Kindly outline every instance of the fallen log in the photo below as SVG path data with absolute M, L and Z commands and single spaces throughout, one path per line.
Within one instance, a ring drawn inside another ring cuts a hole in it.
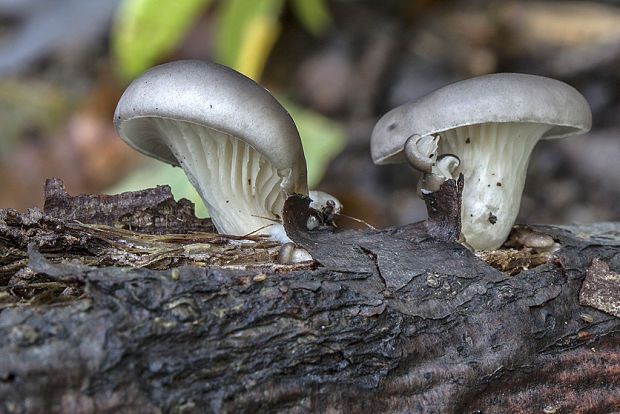
M 561 412 L 607 413 L 620 411 L 620 274 L 620 223 L 557 227 L 535 225 L 534 229 L 551 236 L 560 246 L 543 264 L 511 275 L 496 269 L 459 244 L 429 236 L 427 223 L 381 230 L 309 231 L 293 223 L 306 220 L 307 199 L 287 200 L 286 227 L 290 238 L 310 252 L 315 262 L 294 266 L 276 265 L 274 245 L 254 246 L 249 256 L 237 239 L 234 251 L 243 257 L 260 257 L 248 265 L 227 264 L 231 256 L 220 256 L 221 264 L 205 260 L 222 241 L 203 234 L 174 239 L 182 248 L 168 253 L 169 261 L 141 262 L 144 267 L 110 266 L 125 248 L 134 250 L 129 260 L 140 260 L 145 243 L 159 243 L 162 239 L 130 239 L 113 227 L 87 225 L 34 211 L 24 214 L 0 209 L 0 298 L 0 413 L 58 412 L 422 412 L 426 413 Z M 202 245 L 202 257 L 195 252 Z M 97 263 L 96 256 L 108 257 Z

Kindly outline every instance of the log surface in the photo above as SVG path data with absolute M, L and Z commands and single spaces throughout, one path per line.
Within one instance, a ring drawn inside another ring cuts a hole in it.
M 205 265 L 158 270 L 130 267 L 99 267 L 58 259 L 64 248 L 95 254 L 106 247 L 100 231 L 88 235 L 89 227 L 56 230 L 59 221 L 39 213 L 0 212 L 0 263 L 23 254 L 23 269 L 0 287 L 0 302 L 21 289 L 28 277 L 63 284 L 80 293 L 65 301 L 15 303 L 0 309 L 0 413 L 129 412 L 215 413 L 262 412 L 484 413 L 505 412 L 610 413 L 620 410 L 620 319 L 613 315 L 620 300 L 616 282 L 620 268 L 620 222 L 568 227 L 535 227 L 555 239 L 561 247 L 546 264 L 510 276 L 491 267 L 457 243 L 430 238 L 423 223 L 391 229 L 307 232 L 301 227 L 287 226 L 288 234 L 321 264 L 298 270 L 267 265 L 237 270 Z

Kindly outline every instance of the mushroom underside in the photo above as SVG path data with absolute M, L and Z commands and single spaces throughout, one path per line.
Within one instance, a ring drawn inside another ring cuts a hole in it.
M 220 233 L 233 235 L 266 234 L 278 233 L 280 213 L 286 197 L 281 187 L 285 172 L 280 172 L 261 154 L 243 141 L 231 135 L 194 123 L 163 118 L 145 117 L 128 121 L 124 128 L 140 129 L 143 134 L 150 134 L 165 143 L 185 172 L 190 182 L 194 186 L 204 202 L 215 226 Z
M 495 249 L 501 246 L 506 239 L 518 214 L 527 169 L 531 152 L 538 141 L 553 125 L 538 123 L 504 122 L 506 123 L 489 123 L 464 126 L 441 132 L 440 136 L 438 154 L 455 154 L 460 159 L 460 163 L 453 175 L 457 176 L 462 172 L 465 179 L 462 202 L 462 233 L 467 243 L 476 250 Z

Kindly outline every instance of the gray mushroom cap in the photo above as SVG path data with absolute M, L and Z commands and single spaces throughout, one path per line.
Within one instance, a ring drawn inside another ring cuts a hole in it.
M 371 155 L 376 164 L 404 162 L 408 154 L 413 167 L 418 165 L 415 150 L 420 151 L 419 145 L 406 144 L 412 134 L 435 137 L 437 141 L 436 152 L 431 154 L 437 161 L 447 154 L 461 162 L 441 166 L 434 162 L 429 175 L 427 167 L 421 182 L 422 190 L 436 187 L 432 178 L 463 174 L 465 180 L 461 206 L 461 240 L 475 250 L 496 249 L 505 241 L 517 216 L 530 155 L 539 139 L 555 138 L 587 132 L 591 126 L 591 111 L 585 98 L 571 86 L 557 80 L 531 75 L 506 73 L 482 76 L 455 83 L 439 89 L 417 100 L 394 109 L 382 117 L 374 128 L 371 139 Z
M 282 184 L 286 192 L 307 194 L 306 165 L 300 138 L 292 118 L 268 91 L 247 77 L 227 67 L 211 62 L 187 60 L 168 63 L 152 68 L 133 81 L 121 97 L 114 115 L 114 125 L 121 138 L 133 148 L 145 154 L 176 166 L 181 165 L 165 141 L 170 138 L 159 133 L 157 128 L 149 126 L 150 119 L 176 120 L 207 127 L 243 140 L 260 153 L 280 171 L 288 173 Z
M 542 139 L 556 138 L 588 132 L 591 126 L 591 110 L 585 98 L 574 88 L 560 81 L 535 75 L 511 73 L 498 73 L 469 79 L 445 86 L 426 95 L 415 101 L 396 108 L 384 115 L 375 126 L 371 138 L 371 157 L 376 164 L 383 164 L 405 162 L 403 150 L 405 141 L 414 133 L 423 136 L 437 133 L 463 126 L 487 123 L 534 123 L 551 125 L 550 129 L 543 135 Z

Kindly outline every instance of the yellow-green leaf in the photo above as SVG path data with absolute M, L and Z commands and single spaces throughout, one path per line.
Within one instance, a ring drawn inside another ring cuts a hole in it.
M 159 63 L 161 59 L 170 54 L 179 45 L 198 18 L 212 0 L 123 0 L 118 7 L 111 34 L 111 48 L 118 74 L 125 81 L 130 81 L 147 69 Z
M 290 114 L 298 128 L 302 142 L 307 165 L 308 187 L 311 189 L 316 187 L 320 182 L 329 164 L 344 148 L 346 144 L 346 133 L 341 124 L 320 114 L 292 103 L 292 102 L 279 99 L 280 101 Z
M 315 36 L 319 36 L 323 35 L 332 23 L 331 15 L 324 0 L 291 0 L 290 2 L 291 8 L 295 15 L 306 29 Z
M 283 0 L 228 0 L 220 4 L 218 11 L 218 25 L 216 41 L 216 57 L 218 62 L 230 67 L 256 80 L 260 78 L 266 61 L 280 31 L 279 16 L 282 10 Z

